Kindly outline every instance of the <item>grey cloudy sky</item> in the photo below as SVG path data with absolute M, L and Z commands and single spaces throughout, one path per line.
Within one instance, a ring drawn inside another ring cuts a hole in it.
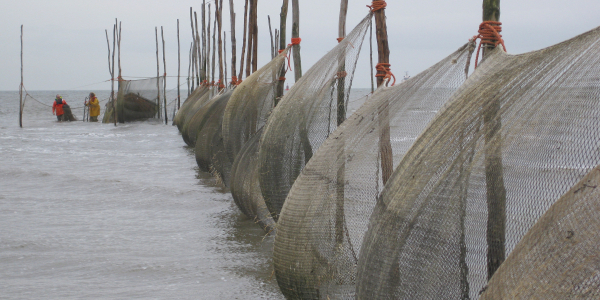
M 174 0 L 170 1 L 114 0 L 99 1 L 77 0 L 0 0 L 0 38 L 0 90 L 17 90 L 20 82 L 20 25 L 24 24 L 24 85 L 29 90 L 110 90 L 107 56 L 105 29 L 111 31 L 116 17 L 122 22 L 121 58 L 123 75 L 127 77 L 148 77 L 156 75 L 155 26 L 164 26 L 167 60 L 167 72 L 169 76 L 177 75 L 177 48 L 176 23 L 180 19 L 181 55 L 181 75 L 187 76 L 188 54 L 191 37 L 189 7 L 200 12 L 202 1 Z M 407 71 L 412 76 L 427 68 L 458 48 L 476 33 L 481 17 L 482 0 L 403 0 L 388 2 L 387 14 L 392 70 L 400 79 Z M 501 0 L 501 20 L 503 24 L 503 34 L 509 53 L 516 54 L 540 49 L 570 38 L 600 25 L 600 0 Z M 323 55 L 336 45 L 339 1 L 300 0 L 300 27 L 302 63 L 305 72 Z M 268 62 L 270 45 L 267 21 L 267 15 L 271 16 L 273 26 L 278 28 L 281 0 L 258 0 L 259 33 L 259 67 Z M 369 1 L 350 0 L 347 22 L 349 31 L 367 14 Z M 369 73 L 368 48 L 363 48 L 353 87 L 370 87 Z M 244 0 L 234 0 L 238 51 L 241 46 Z M 229 0 L 224 0 L 223 28 L 227 33 L 227 56 L 230 61 L 229 20 Z M 168 88 L 176 87 L 176 78 L 168 78 Z M 290 73 L 288 83 L 294 79 Z M 291 6 L 288 24 L 291 19 Z

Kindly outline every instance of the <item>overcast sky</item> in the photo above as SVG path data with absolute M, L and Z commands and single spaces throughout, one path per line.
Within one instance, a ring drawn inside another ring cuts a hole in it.
M 90 1 L 86 0 L 1 0 L 0 21 L 0 90 L 18 90 L 20 79 L 20 26 L 24 24 L 24 85 L 29 90 L 110 90 L 108 65 L 105 29 L 111 31 L 116 17 L 122 22 L 121 63 L 124 77 L 148 77 L 156 75 L 156 54 L 155 27 L 164 26 L 167 62 L 167 76 L 177 76 L 177 18 L 180 22 L 181 54 L 181 76 L 187 76 L 189 47 L 192 39 L 189 16 L 190 6 L 200 14 L 202 0 L 173 0 L 169 1 L 125 0 Z M 481 19 L 482 0 L 389 0 L 386 12 L 390 46 L 392 71 L 400 78 L 406 73 L 414 75 L 427 68 L 455 50 L 475 34 Z M 504 38 L 509 53 L 516 54 L 540 49 L 568 39 L 600 25 L 600 0 L 501 0 L 501 17 Z M 300 0 L 300 26 L 302 66 L 305 72 L 321 57 L 337 44 L 339 1 L 326 0 Z M 280 0 L 258 0 L 259 68 L 268 62 L 270 46 L 267 15 L 271 16 L 272 26 L 279 27 Z M 369 1 L 350 0 L 347 20 L 348 32 L 367 14 Z M 368 47 L 363 47 L 353 87 L 370 87 L 368 53 Z M 238 51 L 241 47 L 244 0 L 234 0 Z M 229 11 L 229 0 L 224 0 L 223 30 L 227 31 L 227 57 L 229 66 L 231 54 Z M 168 78 L 168 88 L 176 87 L 176 78 Z M 291 2 L 287 24 L 291 24 Z M 288 74 L 288 82 L 293 83 L 293 75 Z M 161 53 L 161 74 L 163 73 Z

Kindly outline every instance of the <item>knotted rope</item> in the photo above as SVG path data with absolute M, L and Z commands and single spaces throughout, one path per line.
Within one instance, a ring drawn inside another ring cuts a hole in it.
M 367 5 L 368 8 L 370 8 L 370 11 L 373 12 L 386 8 L 387 4 L 384 0 L 379 0 L 381 1 L 373 1 L 371 5 Z
M 501 27 L 502 23 L 495 21 L 484 21 L 479 25 L 478 35 L 472 37 L 470 40 L 473 41 L 480 39 L 480 43 L 478 47 L 476 55 L 475 68 L 477 68 L 479 55 L 481 48 L 482 44 L 497 46 L 500 44 L 503 46 L 504 51 L 506 51 L 506 47 L 500 33 L 502 31 Z
M 394 80 L 392 84 L 392 86 L 395 84 L 396 80 L 395 76 L 391 71 L 390 66 L 392 66 L 388 63 L 378 63 L 375 67 L 375 68 L 378 72 L 382 72 L 384 74 L 376 74 L 375 77 L 383 77 L 384 80 L 387 79 L 393 78 Z

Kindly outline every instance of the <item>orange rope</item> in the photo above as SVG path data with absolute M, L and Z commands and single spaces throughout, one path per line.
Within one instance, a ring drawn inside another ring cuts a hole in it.
M 378 63 L 375 68 L 379 72 L 385 73 L 383 74 L 376 74 L 375 77 L 385 77 L 382 79 L 389 79 L 393 77 L 394 81 L 393 80 L 392 86 L 395 84 L 396 80 L 395 76 L 391 71 L 390 66 L 392 66 L 388 63 Z
M 299 45 L 301 42 L 301 38 L 297 37 L 299 38 L 291 38 L 291 43 L 287 46 L 295 45 Z
M 502 23 L 494 21 L 485 21 L 480 24 L 478 32 L 479 34 L 475 36 L 471 40 L 481 39 L 477 52 L 475 64 L 475 68 L 477 68 L 479 55 L 482 44 L 497 46 L 500 44 L 503 46 L 504 51 L 506 51 L 506 47 L 500 33 L 502 31 L 501 27 Z
M 236 85 L 236 86 L 240 84 L 241 84 L 242 80 L 237 80 L 239 79 L 235 76 L 232 76 L 230 84 L 231 83 L 232 85 Z
M 285 81 L 287 79 L 285 77 L 281 77 L 277 80 L 281 81 Z
M 341 37 L 337 38 L 338 43 L 340 43 L 344 38 L 345 37 Z
M 382 0 L 378 1 L 373 1 L 371 6 L 367 5 L 367 7 L 369 7 L 371 12 L 374 12 L 383 9 L 385 9 L 387 5 L 388 4 L 384 1 L 386 0 Z

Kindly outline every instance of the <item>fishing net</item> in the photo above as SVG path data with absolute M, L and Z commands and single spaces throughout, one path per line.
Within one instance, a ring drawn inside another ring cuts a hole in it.
M 559 199 L 534 225 L 517 245 L 489 282 L 480 299 L 600 299 L 600 258 L 598 254 L 598 246 L 600 239 L 600 189 L 595 188 L 600 186 L 600 167 L 597 166 L 568 192 Z
M 278 216 L 284 201 L 292 185 L 302 169 L 316 150 L 335 128 L 346 119 L 346 111 L 355 68 L 365 35 L 369 28 L 372 13 L 369 13 L 341 42 L 318 61 L 288 92 L 274 110 L 266 124 L 259 151 L 259 180 L 264 199 L 274 218 Z
M 202 85 L 194 90 L 188 97 L 181 106 L 177 113 L 173 119 L 173 125 L 177 126 L 179 131 L 183 133 L 183 127 L 187 120 L 192 117 L 199 107 L 203 105 L 205 101 L 207 101 L 209 96 L 204 97 L 205 95 L 210 94 L 210 87 Z
M 117 117 L 117 121 L 121 123 L 154 118 L 160 118 L 160 111 L 162 98 L 164 77 L 155 77 L 141 80 L 123 80 L 119 82 L 119 87 L 116 101 Z M 113 102 L 109 102 L 106 107 L 104 116 L 103 123 L 109 123 L 114 122 Z
M 490 52 L 486 60 L 455 94 L 405 155 L 387 184 L 371 216 L 358 261 L 357 296 L 362 299 L 392 298 L 397 299 L 477 299 L 496 269 L 543 213 L 600 162 L 600 123 L 600 27 L 570 40 L 542 50 L 520 55 L 507 55 L 500 47 Z M 593 283 L 598 284 L 598 272 Z M 572 228 L 576 233 L 583 228 Z
M 209 172 L 221 181 L 224 185 L 228 187 L 230 182 L 229 177 L 232 163 L 227 156 L 224 146 L 222 135 L 222 123 L 224 110 L 233 92 L 229 91 L 224 94 L 214 98 L 202 108 L 204 120 L 200 120 L 201 126 L 197 128 L 197 133 L 195 143 L 195 156 L 198 165 L 201 171 Z
M 194 147 L 196 143 L 196 139 L 199 131 L 205 124 L 209 116 L 207 112 L 209 109 L 209 104 L 214 103 L 217 99 L 215 98 L 225 97 L 229 99 L 231 95 L 231 93 L 224 90 L 219 94 L 213 96 L 212 93 L 204 95 L 205 99 L 201 99 L 200 101 L 196 102 L 196 106 L 199 106 L 193 115 L 189 118 L 185 122 L 183 127 L 182 136 L 184 140 L 189 146 Z M 215 90 L 212 92 L 217 93 L 216 88 L 212 88 Z
M 466 44 L 443 60 L 421 73 L 402 83 L 388 88 L 380 88 L 321 145 L 294 184 L 283 206 L 278 222 L 274 248 L 275 273 L 282 292 L 289 298 L 327 299 L 350 298 L 354 295 L 356 279 L 356 265 L 364 233 L 367 229 L 368 218 L 383 187 L 380 151 L 380 138 L 383 132 L 387 132 L 393 155 L 393 160 L 396 165 L 413 143 L 415 139 L 450 96 L 465 80 L 465 67 L 473 47 Z
M 234 161 L 242 146 L 263 127 L 274 106 L 276 93 L 276 87 L 279 80 L 279 75 L 286 61 L 286 57 L 289 47 L 268 63 L 245 79 L 240 85 L 236 87 L 225 109 L 223 121 L 223 137 L 226 150 L 231 161 Z
M 275 223 L 265 203 L 258 181 L 258 160 L 259 142 L 263 131 L 262 127 L 242 148 L 235 161 L 230 172 L 235 175 L 230 188 L 235 202 L 244 214 L 248 216 L 264 230 L 268 233 L 272 232 L 275 227 Z
M 223 139 L 228 157 L 233 163 L 231 171 L 231 192 L 235 202 L 238 206 L 248 217 L 256 222 L 269 233 L 274 223 L 268 214 L 260 189 L 258 179 L 258 164 L 256 163 L 258 144 L 260 137 L 261 130 L 275 105 L 276 91 L 281 70 L 285 68 L 286 56 L 289 48 L 286 49 L 266 65 L 245 79 L 240 85 L 236 87 L 225 109 L 223 120 Z
M 207 91 L 205 91 L 194 104 L 188 107 L 182 120 L 181 132 L 183 140 L 187 145 L 192 147 L 195 145 L 192 140 L 193 139 L 195 140 L 197 133 L 197 127 L 202 125 L 198 123 L 200 116 L 195 119 L 196 113 L 204 108 L 206 104 L 210 102 L 211 99 L 213 99 L 216 92 L 214 88 L 207 88 Z M 191 138 L 193 134 L 194 138 Z

